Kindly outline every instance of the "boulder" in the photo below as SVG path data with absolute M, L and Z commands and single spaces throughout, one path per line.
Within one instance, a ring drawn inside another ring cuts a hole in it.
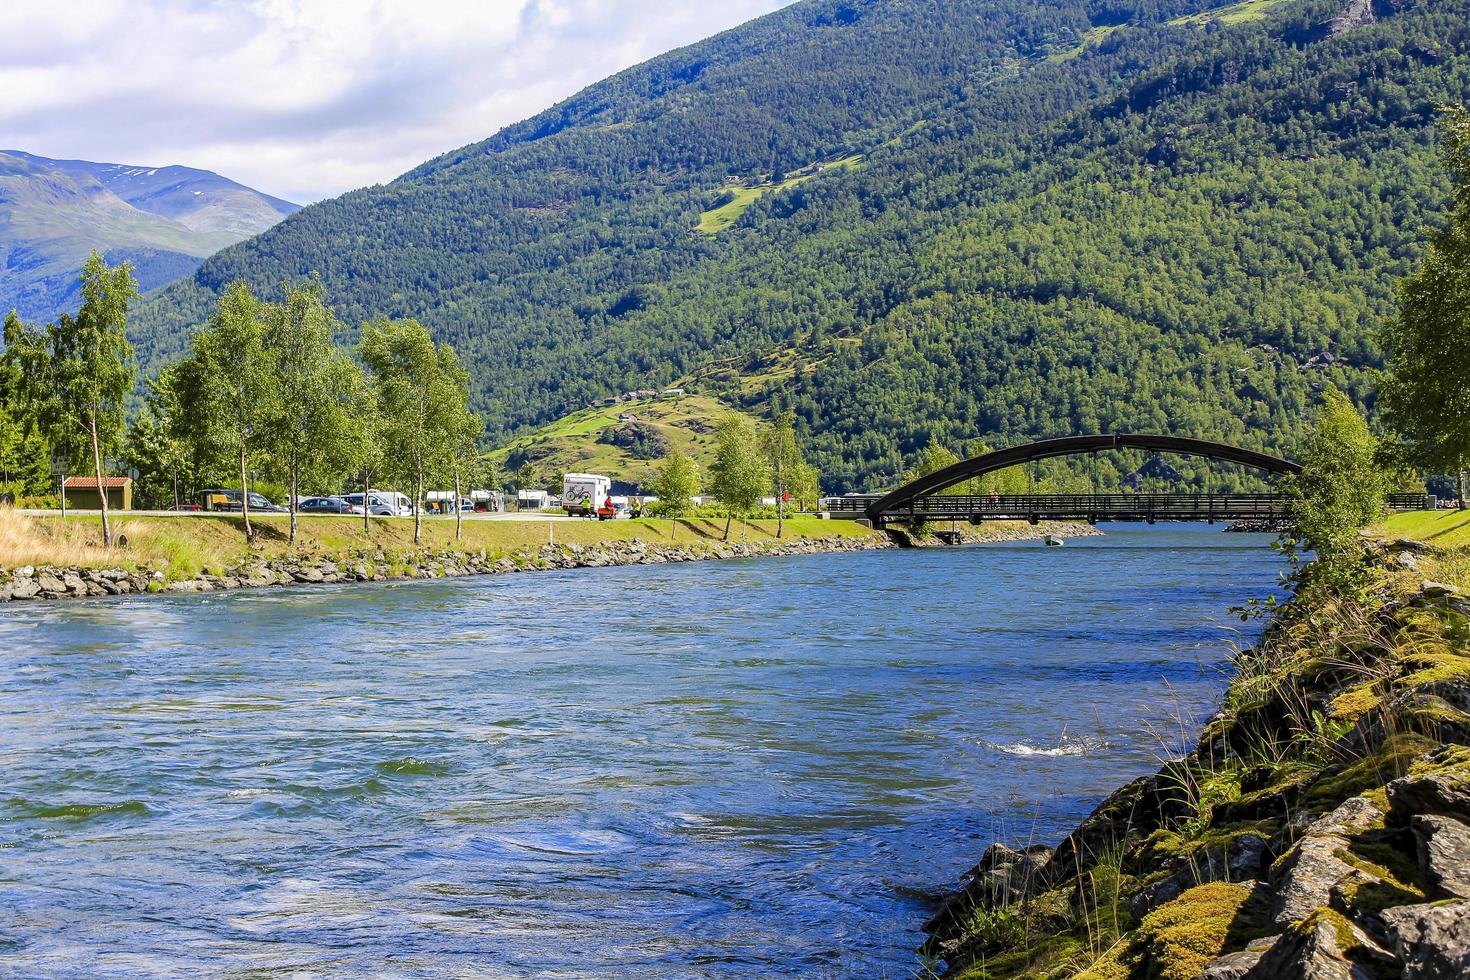
M 1271 876 L 1276 896 L 1273 920 L 1277 925 L 1288 926 L 1331 904 L 1335 894 L 1340 894 L 1340 883 L 1361 873 L 1336 855 L 1349 847 L 1348 837 L 1366 830 L 1380 822 L 1385 815 L 1365 796 L 1349 798 L 1336 809 L 1312 822 L 1301 839 L 1272 870 Z
M 1257 963 L 1241 976 L 1247 980 L 1370 980 L 1374 974 L 1347 957 L 1345 946 L 1367 945 L 1368 941 L 1354 926 L 1344 920 L 1323 914 L 1298 924 L 1279 937 L 1261 956 Z
M 67 592 L 67 587 L 64 581 L 48 570 L 43 570 L 35 578 L 41 594 L 61 595 Z
M 12 580 L 10 587 L 11 599 L 22 600 L 32 599 L 40 594 L 40 587 L 34 579 L 28 576 L 18 576 Z
M 1417 844 L 1420 864 L 1430 884 L 1444 894 L 1460 898 L 1470 898 L 1470 826 L 1452 817 L 1436 814 L 1420 814 L 1413 817 L 1412 826 Z
M 1404 980 L 1461 980 L 1470 975 L 1470 900 L 1451 904 L 1428 904 L 1390 908 L 1381 913 L 1395 944 L 1395 951 L 1402 962 Z
M 1406 776 L 1392 781 L 1386 786 L 1390 804 L 1389 821 L 1400 826 L 1408 825 L 1415 814 L 1439 814 L 1470 822 L 1470 771 L 1447 768 L 1445 771 Z M 1423 763 L 1426 769 L 1438 765 L 1449 765 L 1456 761 L 1456 747 L 1443 746 L 1424 758 Z
M 1200 980 L 1241 980 L 1257 965 L 1264 955 L 1262 950 L 1244 950 L 1227 954 L 1209 963 L 1200 974 Z

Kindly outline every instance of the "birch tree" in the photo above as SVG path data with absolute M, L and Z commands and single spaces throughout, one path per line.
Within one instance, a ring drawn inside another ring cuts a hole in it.
M 12 312 L 5 322 L 6 359 L 19 370 L 21 391 L 54 447 L 73 463 L 88 456 L 98 487 L 104 547 L 113 545 L 109 500 L 104 482 L 107 458 L 118 449 L 124 432 L 126 400 L 136 379 L 134 351 L 126 336 L 127 311 L 138 290 L 128 262 L 111 268 L 94 249 L 81 271 L 82 306 L 75 318 L 65 314 L 43 330 L 32 330 Z
M 716 459 L 711 468 L 710 490 L 726 509 L 727 517 L 723 540 L 728 540 L 732 517 L 737 515 L 746 516 L 754 509 L 764 491 L 770 484 L 770 468 L 762 449 L 759 436 L 750 418 L 731 412 L 722 418 L 716 431 Z
M 438 353 L 428 331 L 416 320 L 381 318 L 364 326 L 359 352 L 370 373 L 377 400 L 384 457 L 387 468 L 408 481 L 413 489 L 415 545 L 421 543 L 423 499 L 426 476 L 442 450 L 432 419 L 437 400 L 441 397 Z
M 355 412 L 358 368 L 331 342 L 338 323 L 323 300 L 319 282 L 287 287 L 283 303 L 266 307 L 265 348 L 270 359 L 270 370 L 281 393 L 265 423 L 266 444 L 273 462 L 289 486 L 290 540 L 294 545 L 298 534 L 298 504 L 302 482 L 322 487 L 354 468 L 358 446 Z
M 238 469 L 244 529 L 247 539 L 255 537 L 249 509 L 249 470 L 251 462 L 260 458 L 267 447 L 270 422 L 278 411 L 276 404 L 282 393 L 274 373 L 274 360 L 266 347 L 267 309 L 252 293 L 247 283 L 236 281 L 224 291 L 208 324 L 192 338 L 190 357 L 179 366 L 180 397 L 192 419 L 192 431 L 208 455 L 228 457 Z

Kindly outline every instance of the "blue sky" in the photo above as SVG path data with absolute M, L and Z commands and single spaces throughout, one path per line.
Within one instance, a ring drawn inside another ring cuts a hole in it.
M 208 169 L 302 204 L 394 177 L 440 152 L 484 138 L 505 125 L 531 115 L 608 74 L 784 6 L 792 0 L 124 0 L 3 0 L 0 17 L 0 146 L 49 156 L 154 166 L 178 163 Z

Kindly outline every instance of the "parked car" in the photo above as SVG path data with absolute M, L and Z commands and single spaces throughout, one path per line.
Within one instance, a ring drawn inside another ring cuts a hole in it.
M 204 509 L 202 505 L 194 503 L 180 503 L 167 508 L 172 512 L 199 512 Z
M 242 510 L 242 493 L 238 490 L 207 490 L 201 494 L 203 510 L 210 511 L 237 512 Z M 249 492 L 249 507 L 252 512 L 267 513 L 286 513 L 289 509 L 273 502 L 258 492 Z
M 400 515 L 397 509 L 389 500 L 377 493 L 373 493 L 368 496 L 367 510 L 371 516 L 380 516 L 395 517 Z M 362 513 L 364 496 L 361 492 L 341 495 L 341 499 L 357 509 L 356 513 Z
M 361 508 L 340 497 L 334 496 L 308 498 L 303 500 L 298 504 L 298 508 L 302 513 L 323 514 L 362 514 Z

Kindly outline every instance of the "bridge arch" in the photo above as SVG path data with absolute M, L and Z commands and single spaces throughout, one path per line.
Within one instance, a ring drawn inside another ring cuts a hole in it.
M 1277 475 L 1295 475 L 1301 472 L 1301 465 L 1285 458 L 1221 443 L 1184 437 L 1149 434 L 1107 434 L 1053 438 L 1007 448 L 962 461 L 906 484 L 872 502 L 866 509 L 866 516 L 876 526 L 881 525 L 885 515 L 967 480 L 1034 460 L 1122 449 L 1139 449 L 1202 457 L 1249 466 Z

